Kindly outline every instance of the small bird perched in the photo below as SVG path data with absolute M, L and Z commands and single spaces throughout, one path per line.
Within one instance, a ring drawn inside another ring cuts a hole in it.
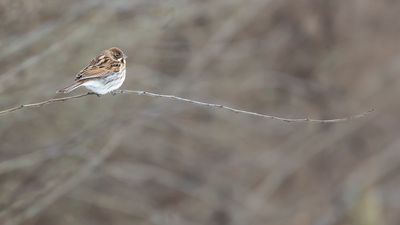
M 122 85 L 125 79 L 126 73 L 126 55 L 119 48 L 113 47 L 106 50 L 100 55 L 95 58 L 83 69 L 76 75 L 74 84 L 67 87 L 56 92 L 59 93 L 68 93 L 81 86 L 85 87 L 94 93 L 98 95 L 103 95 L 116 90 Z

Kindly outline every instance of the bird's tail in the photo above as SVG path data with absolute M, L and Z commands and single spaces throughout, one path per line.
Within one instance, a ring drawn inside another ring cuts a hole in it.
M 68 93 L 79 87 L 84 83 L 82 82 L 77 82 L 73 84 L 62 89 L 57 91 L 57 93 Z

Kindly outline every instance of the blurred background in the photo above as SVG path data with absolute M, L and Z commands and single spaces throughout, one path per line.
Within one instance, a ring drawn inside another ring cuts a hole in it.
M 123 88 L 169 94 L 289 118 L 336 118 L 359 113 L 375 108 L 375 112 L 365 118 L 338 124 L 289 123 L 246 116 L 184 103 L 133 95 L 92 96 L 0 116 L 0 224 L 11 225 L 111 224 L 176 225 L 265 225 L 383 225 L 400 224 L 400 128 L 398 99 L 400 92 L 400 2 L 391 0 L 296 0 L 112 0 L 0 0 L 0 107 L 4 109 L 23 103 L 42 101 L 56 96 L 55 91 L 71 83 L 76 73 L 105 49 L 116 46 L 124 50 L 128 57 L 128 73 Z M 82 87 L 71 94 L 86 93 Z

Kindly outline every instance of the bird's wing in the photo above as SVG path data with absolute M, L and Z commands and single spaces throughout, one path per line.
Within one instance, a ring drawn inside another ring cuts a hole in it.
M 88 79 L 104 77 L 109 75 L 110 74 L 115 73 L 120 71 L 121 63 L 118 61 L 113 60 L 106 56 L 102 55 L 97 57 L 90 62 L 88 66 L 87 66 L 78 73 L 75 78 L 75 81 L 87 80 Z

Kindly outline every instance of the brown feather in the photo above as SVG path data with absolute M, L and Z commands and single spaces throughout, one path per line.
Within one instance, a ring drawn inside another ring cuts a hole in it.
M 110 52 L 110 50 L 106 50 L 103 54 L 98 56 L 94 59 L 82 70 L 76 75 L 75 81 L 88 80 L 88 79 L 97 78 L 104 76 L 106 76 L 111 72 L 109 71 L 118 72 L 121 70 L 121 62 L 118 62 L 120 61 L 114 59 L 114 58 Z
M 83 82 L 77 82 L 73 84 L 66 87 L 62 89 L 57 91 L 57 93 L 68 93 L 72 91 L 77 88 L 83 84 Z

